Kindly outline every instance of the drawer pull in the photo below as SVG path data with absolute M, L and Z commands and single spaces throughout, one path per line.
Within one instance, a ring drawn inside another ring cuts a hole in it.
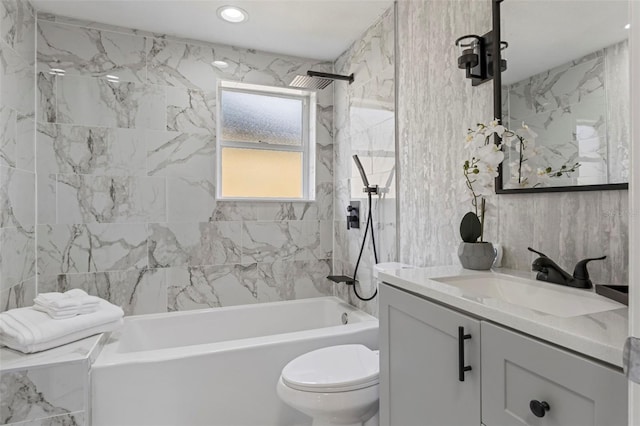
M 464 327 L 460 326 L 458 329 L 458 338 L 459 360 L 459 381 L 463 382 L 465 379 L 465 372 L 472 370 L 472 366 L 465 366 L 464 355 L 464 340 L 471 339 L 471 334 L 464 334 Z
M 531 400 L 529 406 L 532 413 L 537 417 L 541 418 L 545 416 L 546 412 L 550 410 L 550 408 L 549 404 L 545 401 Z

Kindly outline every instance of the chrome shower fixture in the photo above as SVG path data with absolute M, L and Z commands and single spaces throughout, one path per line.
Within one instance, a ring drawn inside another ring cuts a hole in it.
M 348 76 L 314 71 L 308 71 L 306 76 L 301 75 L 297 75 L 290 84 L 291 87 L 298 87 L 316 90 L 321 90 L 327 87 L 335 80 L 339 80 L 348 81 L 350 85 L 354 80 L 354 73 Z

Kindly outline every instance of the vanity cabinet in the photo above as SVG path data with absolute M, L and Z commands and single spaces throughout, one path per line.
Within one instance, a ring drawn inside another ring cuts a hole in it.
M 627 380 L 620 371 L 536 339 L 432 302 L 424 298 L 382 283 L 380 290 L 380 425 L 387 426 L 473 425 L 500 426 L 623 426 L 627 424 Z
M 483 321 L 481 325 L 482 417 L 483 423 L 489 426 L 497 425 L 504 426 L 538 425 L 553 426 L 574 426 L 595 425 L 622 426 L 627 424 L 627 380 L 621 372 L 543 342 Z M 541 416 L 536 418 L 535 411 Z
M 478 426 L 480 417 L 480 321 L 471 317 L 431 303 L 418 297 L 386 285 L 380 285 L 380 425 L 405 426 Z

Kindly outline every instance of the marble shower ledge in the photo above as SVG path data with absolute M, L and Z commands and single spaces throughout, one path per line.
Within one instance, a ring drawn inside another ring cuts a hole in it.
M 5 373 L 17 370 L 22 370 L 78 361 L 83 361 L 89 359 L 91 364 L 98 354 L 103 344 L 103 339 L 104 334 L 98 334 L 78 341 L 37 353 L 29 354 L 24 354 L 4 347 L 0 348 L 0 372 Z
M 461 290 L 455 287 L 433 280 L 435 278 L 462 275 L 477 275 L 478 271 L 466 270 L 456 266 L 419 268 L 392 271 L 380 274 L 382 281 L 402 289 L 447 305 L 549 342 L 621 368 L 623 364 L 623 348 L 628 332 L 628 309 L 626 308 L 567 318 L 561 318 L 485 297 L 481 297 Z M 531 273 L 507 270 L 495 270 L 497 272 L 529 278 L 534 278 Z

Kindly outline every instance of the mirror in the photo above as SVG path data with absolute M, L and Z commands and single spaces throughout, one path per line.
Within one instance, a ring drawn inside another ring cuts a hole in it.
M 610 0 L 504 0 L 499 6 L 501 40 L 508 42 L 508 47 L 500 52 L 508 68 L 501 73 L 501 83 L 494 86 L 496 106 L 501 105 L 496 114 L 505 126 L 516 133 L 516 137 L 504 138 L 505 159 L 498 179 L 497 192 L 538 192 L 619 189 L 628 188 L 630 125 L 629 31 L 628 1 Z

